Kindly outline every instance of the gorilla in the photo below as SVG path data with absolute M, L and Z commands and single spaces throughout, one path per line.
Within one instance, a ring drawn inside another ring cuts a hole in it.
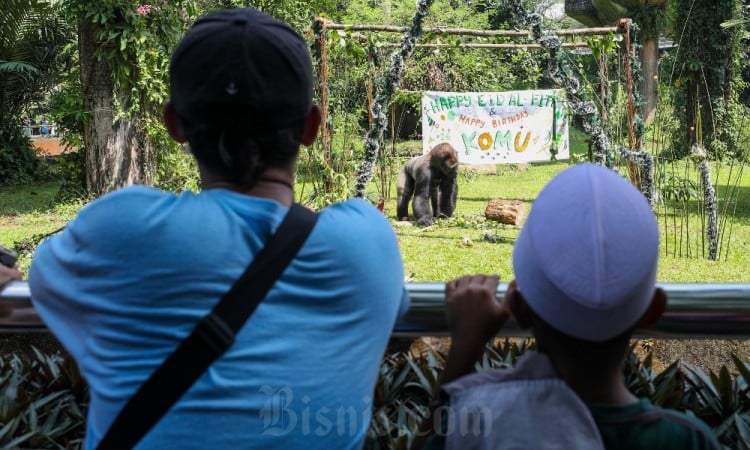
M 413 211 L 418 226 L 430 226 L 433 222 L 433 217 L 451 217 L 455 209 L 458 188 L 457 184 L 458 158 L 455 150 L 449 143 L 441 143 L 433 148 L 426 154 L 413 158 L 406 163 L 399 174 L 397 181 L 397 214 L 399 220 L 408 220 L 408 205 L 413 193 Z

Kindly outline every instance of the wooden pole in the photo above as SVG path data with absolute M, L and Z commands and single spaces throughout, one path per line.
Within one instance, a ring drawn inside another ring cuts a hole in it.
M 371 51 L 368 55 L 368 60 L 370 68 L 368 71 L 366 79 L 366 93 L 367 99 L 368 121 L 368 127 L 372 128 L 374 121 L 373 109 L 374 97 L 374 89 L 372 77 L 372 69 L 375 65 L 374 59 Z
M 501 44 L 479 43 L 444 44 L 433 43 L 431 44 L 417 44 L 416 48 L 469 48 L 492 49 L 543 49 L 542 45 L 534 43 L 522 44 Z M 579 48 L 588 47 L 587 42 L 576 42 L 574 43 L 563 43 L 560 45 L 564 48 Z M 389 47 L 399 47 L 400 43 L 385 43 L 384 46 Z
M 423 29 L 426 34 L 460 35 L 469 36 L 492 37 L 532 37 L 530 31 L 504 30 L 480 30 L 464 28 L 446 28 L 434 27 Z M 379 32 L 402 33 L 407 31 L 408 27 L 381 25 L 358 24 L 360 25 L 340 24 L 327 22 L 327 29 L 353 31 L 374 31 Z M 585 28 L 561 30 L 556 31 L 556 36 L 581 36 L 606 35 L 610 33 L 615 33 L 620 34 L 621 30 L 617 27 L 597 27 L 593 28 Z
M 632 74 L 632 62 L 633 52 L 630 33 L 631 19 L 620 19 L 619 24 L 624 30 L 624 34 L 625 50 L 623 56 L 623 61 L 626 80 L 627 94 L 628 143 L 631 151 L 640 151 L 641 144 L 639 139 L 635 136 L 635 123 L 636 109 L 634 101 L 634 86 Z M 640 178 L 639 169 L 635 161 L 629 162 L 629 170 L 632 183 L 640 189 Z
M 636 139 L 634 127 L 635 114 L 634 93 L 634 89 L 632 75 L 632 48 L 630 38 L 630 19 L 621 19 L 625 30 L 625 50 L 623 54 L 623 62 L 626 80 L 627 98 L 628 137 L 629 146 L 631 151 L 636 151 L 640 149 L 636 145 Z
M 602 108 L 601 109 L 601 116 L 602 126 L 606 125 L 608 120 L 607 101 L 608 91 L 607 87 L 608 79 L 608 69 L 607 65 L 608 63 L 606 54 L 602 50 L 600 57 L 599 63 L 600 73 L 600 91 Z
M 319 22 L 321 31 L 318 37 L 318 44 L 320 52 L 320 57 L 318 63 L 319 92 L 321 115 L 321 147 L 324 163 L 328 168 L 332 168 L 332 135 L 329 120 L 329 101 L 327 51 L 327 29 L 330 24 L 330 22 L 323 18 L 315 19 Z M 330 192 L 333 188 L 333 181 L 326 176 L 324 183 L 324 188 L 325 192 Z

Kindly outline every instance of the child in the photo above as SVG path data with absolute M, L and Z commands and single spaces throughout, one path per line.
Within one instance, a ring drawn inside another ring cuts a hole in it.
M 652 210 L 639 191 L 618 174 L 596 165 L 584 164 L 564 170 L 541 191 L 515 244 L 513 258 L 515 280 L 510 282 L 502 305 L 495 300 L 498 278 L 493 276 L 468 276 L 451 281 L 446 288 L 447 317 L 453 340 L 442 382 L 449 413 L 436 422 L 453 424 L 431 438 L 427 448 L 601 448 L 602 442 L 606 449 L 721 449 L 715 436 L 703 422 L 686 414 L 659 408 L 627 391 L 620 371 L 633 330 L 653 325 L 666 309 L 666 293 L 655 286 L 659 242 L 658 227 Z M 538 352 L 528 352 L 512 370 L 491 370 L 469 376 L 487 341 L 496 335 L 510 314 L 536 338 Z

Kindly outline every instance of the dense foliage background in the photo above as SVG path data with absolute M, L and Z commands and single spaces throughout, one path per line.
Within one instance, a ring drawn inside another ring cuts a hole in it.
M 385 85 L 394 52 L 402 44 L 400 32 L 329 30 L 323 47 L 316 47 L 316 17 L 347 24 L 409 26 L 415 14 L 414 1 L 374 0 L 96 0 L 5 0 L 0 11 L 0 193 L 0 241 L 19 250 L 26 266 L 38 241 L 61 226 L 93 197 L 137 181 L 177 192 L 198 187 L 195 164 L 187 152 L 167 136 L 160 115 L 166 97 L 168 56 L 182 34 L 198 16 L 218 8 L 253 6 L 290 23 L 309 40 L 318 72 L 326 62 L 329 144 L 327 157 L 320 141 L 303 151 L 298 170 L 298 200 L 317 208 L 353 196 L 354 178 L 365 154 L 365 135 L 373 127 L 372 102 Z M 653 119 L 638 122 L 644 139 L 642 151 L 653 157 L 655 201 L 664 243 L 660 279 L 675 281 L 737 280 L 746 278 L 745 247 L 750 240 L 750 183 L 743 171 L 750 154 L 750 0 L 673 0 L 636 5 L 622 13 L 635 19 L 635 48 L 656 35 L 673 40 L 677 47 L 662 52 L 656 82 L 658 101 Z M 515 43 L 508 38 L 458 36 L 427 32 L 420 36 L 420 43 L 448 45 L 437 48 L 418 48 L 404 62 L 403 80 L 384 109 L 388 121 L 377 158 L 374 182 L 367 185 L 367 199 L 385 201 L 386 212 L 393 211 L 394 176 L 406 158 L 421 153 L 419 103 L 423 90 L 494 91 L 536 88 L 553 81 L 544 75 L 552 63 L 551 52 L 535 49 L 472 49 L 460 46 L 466 43 Z M 489 197 L 519 198 L 529 206 L 537 190 L 564 164 L 549 162 L 526 168 L 499 166 L 491 177 L 461 171 L 462 195 L 457 216 L 428 229 L 397 228 L 409 280 L 443 280 L 463 272 L 491 270 L 508 278 L 510 269 L 491 261 L 506 261 L 517 228 L 489 224 L 480 214 Z M 88 391 L 75 366 L 64 355 L 30 350 L 0 357 L 0 447 L 77 447 L 81 441 Z M 728 448 L 750 448 L 750 373 L 743 357 L 706 371 L 678 362 L 656 372 L 650 356 L 630 357 L 624 373 L 633 392 L 650 397 L 657 404 L 691 411 L 711 425 Z M 425 413 L 445 355 L 440 348 L 388 356 L 382 364 L 368 448 L 407 448 L 415 424 Z M 553 61 L 581 82 L 581 95 L 594 102 L 599 123 L 614 146 L 628 146 L 627 77 L 644 77 L 637 62 L 631 74 L 623 66 L 624 41 L 618 34 L 587 38 L 588 50 L 559 52 Z M 581 27 L 574 19 L 551 14 L 561 6 L 547 0 L 435 0 L 422 25 L 486 30 L 527 29 L 529 13 L 545 13 L 537 26 L 545 31 Z M 68 152 L 55 158 L 40 158 L 21 125 L 23 118 L 46 115 L 59 126 Z M 719 261 L 706 261 L 706 200 L 710 195 L 718 209 Z M 510 366 L 528 343 L 498 342 L 481 365 Z M 575 129 L 573 162 L 592 159 L 590 135 Z M 610 164 L 632 177 L 630 161 L 614 155 Z M 125 177 L 110 177 L 103 160 L 127 168 Z M 701 163 L 713 184 L 710 191 L 697 168 Z

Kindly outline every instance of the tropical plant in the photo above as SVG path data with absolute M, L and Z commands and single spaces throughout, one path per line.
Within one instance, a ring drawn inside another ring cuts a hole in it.
M 729 126 L 731 119 L 731 104 L 738 95 L 738 77 L 740 66 L 740 48 L 741 27 L 722 27 L 721 24 L 739 16 L 741 0 L 722 0 L 718 2 L 699 0 L 678 0 L 674 28 L 678 45 L 677 54 L 669 81 L 679 89 L 676 105 L 676 113 L 680 116 L 683 126 L 677 147 L 683 151 L 683 156 L 698 139 L 698 131 L 702 134 L 702 144 L 708 149 L 710 159 L 722 159 L 728 157 L 727 152 L 735 152 L 735 144 L 731 138 L 733 131 Z M 698 112 L 702 116 L 701 127 L 698 126 Z
M 31 148 L 31 143 L 29 138 L 23 135 L 17 121 L 2 117 L 0 120 L 0 184 L 19 184 L 32 181 L 35 175 L 46 175 L 46 167 L 44 163 L 36 157 L 36 155 Z
M 64 62 L 59 61 L 57 56 L 71 33 L 71 29 L 57 14 L 57 9 L 48 2 L 39 0 L 7 0 L 0 10 L 0 81 L 0 184 L 23 182 L 41 176 L 44 165 L 36 161 L 29 139 L 23 136 L 20 117 L 35 104 L 44 100 L 58 80 Z
M 312 21 L 315 16 L 322 13 L 332 16 L 336 16 L 341 6 L 336 0 L 314 0 L 310 1 L 306 0 L 213 0 L 200 2 L 200 8 L 204 11 L 208 11 L 221 7 L 225 8 L 244 7 L 252 7 L 271 15 L 289 24 L 300 32 L 309 27 Z
M 696 366 L 677 360 L 658 374 L 653 367 L 653 358 L 650 353 L 641 359 L 635 351 L 639 343 L 633 343 L 623 365 L 623 375 L 626 385 L 636 396 L 648 398 L 656 405 L 693 414 L 711 426 L 722 444 L 731 449 L 750 449 L 750 388 L 745 380 L 750 380 L 750 366 L 733 355 L 734 377 L 725 365 L 717 372 L 705 372 Z M 421 338 L 414 343 L 409 354 L 394 354 L 384 359 L 375 392 L 373 418 L 365 446 L 369 449 L 407 449 L 414 439 L 418 424 L 430 411 L 430 407 L 447 354 L 445 349 L 425 344 Z M 533 340 L 505 339 L 495 339 L 494 344 L 488 346 L 483 357 L 476 365 L 477 370 L 512 367 L 520 355 L 536 348 Z
M 0 356 L 0 448 L 80 448 L 85 427 L 88 387 L 80 375 L 77 367 L 70 357 L 59 354 L 47 355 L 32 347 L 28 353 Z
M 72 359 L 59 353 L 46 354 L 32 347 L 27 353 L 0 356 L 0 448 L 78 448 L 84 437 L 88 389 Z M 656 405 L 686 412 L 694 415 L 708 424 L 727 448 L 750 450 L 750 365 L 732 355 L 733 368 L 721 367 L 717 372 L 707 371 L 679 360 L 660 372 L 654 370 L 652 354 L 639 357 L 637 347 L 645 348 L 642 342 L 633 342 L 624 363 L 623 374 L 625 384 L 634 395 L 650 399 Z M 415 437 L 420 423 L 429 413 L 447 356 L 449 343 L 432 343 L 428 337 L 413 341 L 409 351 L 389 354 L 382 362 L 374 392 L 372 418 L 364 449 L 408 449 Z M 524 352 L 536 349 L 534 340 L 499 338 L 489 346 L 476 366 L 477 370 L 511 368 Z
M 0 10 L 0 53 L 0 115 L 16 119 L 20 118 L 20 114 L 33 103 L 45 99 L 52 87 L 58 82 L 62 65 L 66 62 L 56 59 L 62 48 L 72 35 L 72 28 L 61 19 L 58 9 L 49 2 L 40 0 L 6 0 Z

